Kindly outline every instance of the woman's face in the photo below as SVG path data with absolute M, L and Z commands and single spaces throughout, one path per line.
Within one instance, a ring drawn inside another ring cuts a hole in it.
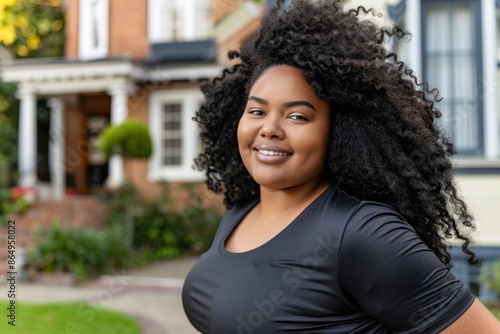
M 280 65 L 269 68 L 257 79 L 250 91 L 246 107 L 240 120 L 237 132 L 239 151 L 245 166 L 255 181 L 263 187 L 277 190 L 293 188 L 313 182 L 320 182 L 324 175 L 330 127 L 330 110 L 327 102 L 319 98 L 304 77 L 301 71 L 291 66 Z

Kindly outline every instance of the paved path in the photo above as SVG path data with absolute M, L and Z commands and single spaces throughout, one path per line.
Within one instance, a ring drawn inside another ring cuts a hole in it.
M 17 301 L 35 303 L 60 302 L 76 301 L 84 303 L 89 309 L 98 312 L 99 306 L 119 311 L 134 316 L 138 321 L 143 329 L 143 334 L 193 334 L 198 333 L 190 324 L 183 311 L 181 299 L 181 289 L 184 277 L 195 262 L 196 257 L 184 257 L 184 258 L 160 262 L 143 269 L 134 270 L 113 276 L 105 276 L 78 287 L 52 286 L 28 283 L 18 283 L 17 288 Z M 5 284 L 1 283 L 0 291 L 4 290 Z M 0 299 L 5 299 L 2 293 Z

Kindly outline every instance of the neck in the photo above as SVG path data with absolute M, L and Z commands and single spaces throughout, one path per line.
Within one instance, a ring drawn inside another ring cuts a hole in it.
M 262 216 L 277 216 L 293 212 L 297 210 L 301 211 L 306 207 L 323 192 L 327 189 L 331 182 L 323 180 L 319 182 L 310 183 L 292 188 L 280 190 L 275 190 L 262 187 L 260 189 L 260 212 Z

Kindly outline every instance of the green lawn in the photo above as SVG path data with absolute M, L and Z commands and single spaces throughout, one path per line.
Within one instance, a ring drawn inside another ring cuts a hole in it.
M 488 307 L 488 308 L 497 319 L 500 320 L 500 308 L 496 307 Z
M 88 333 L 95 334 L 139 334 L 140 330 L 136 321 L 129 316 L 105 309 L 95 307 L 85 303 L 64 303 L 36 304 L 16 303 L 15 327 L 8 324 L 9 318 L 8 301 L 0 301 L 0 333 L 5 334 L 26 334 L 30 333 L 37 334 L 84 334 Z

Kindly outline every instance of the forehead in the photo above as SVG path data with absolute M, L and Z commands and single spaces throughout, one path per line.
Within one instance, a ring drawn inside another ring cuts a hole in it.
M 294 67 L 286 65 L 276 65 L 278 66 L 273 66 L 265 70 L 257 79 L 252 86 L 251 91 L 257 89 L 261 88 L 266 85 L 283 84 L 287 84 L 287 86 L 296 85 L 303 85 L 308 86 L 312 89 L 300 70 Z
M 322 104 L 326 102 L 318 97 L 313 89 L 300 70 L 294 67 L 286 65 L 277 65 L 269 68 L 262 73 L 257 79 L 250 90 L 250 96 L 254 96 L 267 99 L 265 100 L 295 100 L 299 99 Z

